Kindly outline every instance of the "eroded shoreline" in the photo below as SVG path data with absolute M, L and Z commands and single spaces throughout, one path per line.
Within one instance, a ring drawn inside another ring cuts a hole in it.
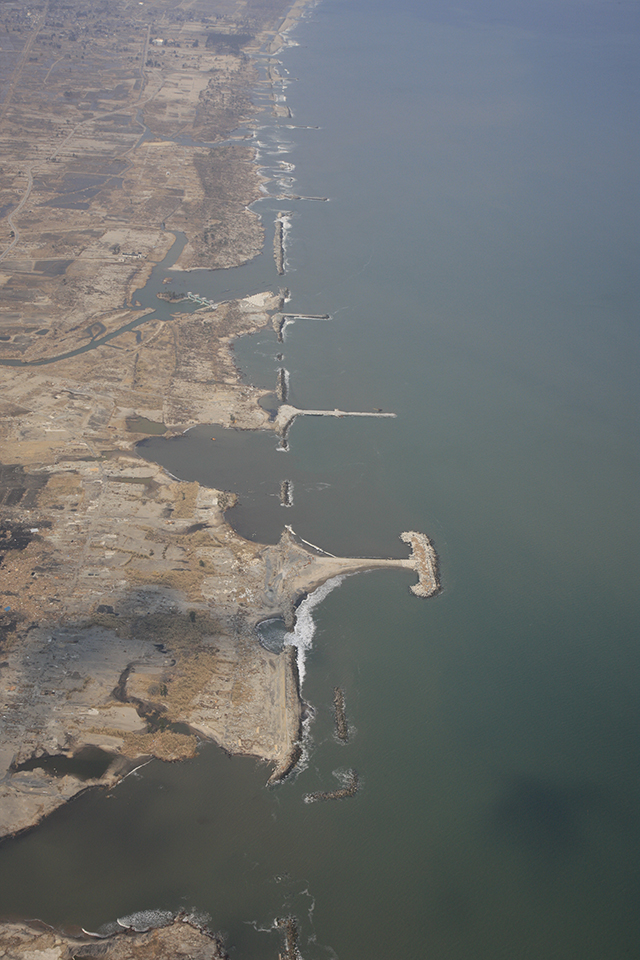
M 294 652 L 270 653 L 257 644 L 255 624 L 275 615 L 292 627 L 299 598 L 335 576 L 379 567 L 413 569 L 419 576 L 414 592 L 427 597 L 437 589 L 437 572 L 421 534 L 406 534 L 413 556 L 404 560 L 334 557 L 307 547 L 287 528 L 276 545 L 255 544 L 236 535 L 223 516 L 234 494 L 180 481 L 135 455 L 136 442 L 163 429 L 174 435 L 195 424 L 213 422 L 244 429 L 271 429 L 285 439 L 296 416 L 364 416 L 360 412 L 298 410 L 283 402 L 273 422 L 257 402 L 265 393 L 241 382 L 230 348 L 235 337 L 282 322 L 284 293 L 264 293 L 160 320 L 151 316 L 141 327 L 126 330 L 126 323 L 149 311 L 104 310 L 105 284 L 89 290 L 85 281 L 97 264 L 112 278 L 109 296 L 130 298 L 168 252 L 169 224 L 159 230 L 108 228 L 43 287 L 56 322 L 34 335 L 42 304 L 27 306 L 21 329 L 2 340 L 3 357 L 44 365 L 4 368 L 5 386 L 1 403 L 0 473 L 4 518 L 0 542 L 4 583 L 4 609 L 0 618 L 5 725 L 0 740 L 0 837 L 28 829 L 65 801 L 92 786 L 110 786 L 145 758 L 182 759 L 193 755 L 198 739 L 211 739 L 229 752 L 253 755 L 272 764 L 271 783 L 285 777 L 299 757 L 301 702 Z M 210 267 L 243 263 L 263 246 L 262 225 L 246 203 L 259 197 L 263 179 L 246 144 L 223 146 L 210 170 L 201 149 L 161 140 L 144 142 L 144 174 L 131 147 L 127 166 L 134 189 L 164 190 L 152 162 L 191 163 L 195 179 L 186 177 L 195 198 L 212 196 L 225 183 L 225 205 L 219 212 L 225 251 L 210 244 L 206 262 Z M 171 231 L 182 230 L 188 239 L 176 266 L 182 270 L 203 265 L 203 249 L 193 239 L 211 213 L 204 201 L 197 214 L 186 192 L 172 216 Z M 45 761 L 58 757 L 77 763 L 88 747 L 114 758 L 102 776 L 82 780 L 73 774 L 52 775 Z M 27 264 L 41 263 L 56 250 L 42 248 L 37 226 L 26 224 L 5 251 L 3 270 L 12 272 L 18 251 Z M 248 54 L 265 47 L 273 55 L 306 5 L 298 0 L 277 29 L 265 25 L 247 45 Z M 150 93 L 146 105 L 161 102 L 172 67 L 152 60 L 141 87 Z M 216 108 L 213 100 L 207 128 L 202 99 L 182 106 L 195 132 L 212 131 Z M 233 75 L 234 56 L 218 49 L 208 59 Z M 278 274 L 285 265 L 282 231 L 274 249 Z M 55 157 L 63 162 L 75 144 L 70 133 Z M 137 116 L 142 96 L 133 83 L 130 108 Z M 166 137 L 172 130 L 151 112 L 148 117 Z M 237 66 L 239 88 L 256 78 Z M 118 330 L 117 345 L 92 341 Z M 69 310 L 68 285 L 80 292 Z M 92 349 L 74 353 L 88 338 Z M 284 373 L 280 400 L 287 400 Z M 103 266 L 111 256 L 115 272 Z M 84 136 L 91 123 L 77 126 Z

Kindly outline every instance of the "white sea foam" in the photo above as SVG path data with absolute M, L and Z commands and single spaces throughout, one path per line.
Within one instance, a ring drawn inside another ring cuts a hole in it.
M 331 592 L 341 584 L 345 578 L 342 574 L 328 580 L 303 600 L 296 611 L 296 623 L 294 629 L 285 636 L 284 643 L 288 645 L 294 645 L 297 649 L 297 662 L 300 684 L 302 686 L 305 674 L 305 662 L 307 654 L 310 650 L 316 630 L 316 626 L 313 616 L 313 611 L 326 597 Z
M 132 929 L 138 932 L 142 932 L 171 924 L 175 917 L 175 913 L 171 911 L 150 909 L 141 911 L 122 917 L 117 917 L 117 923 L 122 927 L 126 929 Z
M 200 911 L 194 907 L 190 912 L 181 917 L 182 922 L 191 924 L 202 932 L 210 933 L 212 917 L 208 912 Z
M 284 322 L 282 326 L 281 331 L 283 341 L 287 340 L 286 339 L 286 331 L 289 326 L 295 324 L 295 319 L 287 318 Z

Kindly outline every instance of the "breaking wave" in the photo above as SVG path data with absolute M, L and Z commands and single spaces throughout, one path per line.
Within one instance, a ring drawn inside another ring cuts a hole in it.
M 346 576 L 340 575 L 328 580 L 305 598 L 296 609 L 296 622 L 293 630 L 287 630 L 284 621 L 280 618 L 272 618 L 263 621 L 257 625 L 258 638 L 262 646 L 274 653 L 280 653 L 286 645 L 297 647 L 297 663 L 300 685 L 302 686 L 305 674 L 305 663 L 306 657 L 311 648 L 316 629 L 313 613 L 314 609 L 325 599 L 327 595 L 340 585 Z
M 305 674 L 305 663 L 306 657 L 311 648 L 316 629 L 316 625 L 313 616 L 313 610 L 335 589 L 342 583 L 345 577 L 341 575 L 328 580 L 305 598 L 298 607 L 296 613 L 296 621 L 294 629 L 286 633 L 283 639 L 284 645 L 291 645 L 297 647 L 297 662 L 300 684 L 302 686 Z

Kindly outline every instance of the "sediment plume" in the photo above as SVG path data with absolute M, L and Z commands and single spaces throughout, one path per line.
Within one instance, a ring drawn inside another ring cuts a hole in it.
M 344 693 L 340 687 L 334 687 L 334 700 L 336 732 L 338 738 L 343 742 L 347 742 L 349 738 L 348 724 L 346 716 L 345 701 Z
M 411 591 L 417 596 L 426 598 L 438 593 L 441 589 L 440 585 L 437 554 L 428 536 L 418 532 L 410 531 L 401 533 L 400 539 L 411 546 L 413 566 L 419 577 L 418 583 L 410 587 Z
M 333 791 L 322 791 L 305 794 L 303 798 L 304 802 L 308 803 L 320 801 L 337 800 L 352 796 L 358 792 L 359 786 L 359 776 L 356 770 L 352 769 L 347 772 L 345 786 Z

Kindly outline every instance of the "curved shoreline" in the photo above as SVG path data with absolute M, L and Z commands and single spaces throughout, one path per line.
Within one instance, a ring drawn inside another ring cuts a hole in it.
M 289 291 L 255 295 L 162 320 L 149 314 L 120 310 L 99 323 L 100 339 L 80 346 L 67 331 L 59 341 L 74 348 L 50 355 L 51 337 L 29 348 L 28 359 L 5 359 L 12 424 L 0 446 L 0 458 L 13 465 L 3 481 L 18 493 L 8 521 L 38 531 L 13 553 L 6 588 L 19 599 L 6 608 L 7 729 L 0 740 L 0 838 L 34 826 L 53 809 L 92 786 L 108 786 L 141 758 L 177 759 L 193 755 L 196 736 L 214 741 L 227 751 L 255 756 L 273 764 L 272 783 L 286 776 L 298 760 L 302 705 L 294 652 L 256 656 L 255 622 L 276 615 L 292 628 L 300 599 L 336 576 L 379 568 L 408 568 L 418 573 L 417 596 L 431 596 L 437 583 L 437 563 L 423 534 L 412 534 L 410 559 L 335 558 L 285 530 L 278 545 L 260 545 L 238 537 L 223 517 L 232 494 L 181 481 L 137 456 L 134 445 L 146 434 L 129 428 L 164 428 L 172 436 L 198 423 L 221 423 L 241 429 L 272 429 L 283 441 L 297 416 L 396 416 L 392 413 L 297 409 L 286 403 L 289 384 L 284 366 L 278 374 L 279 409 L 272 420 L 258 402 L 265 392 L 244 383 L 233 361 L 232 342 L 237 337 L 272 324 L 279 339 L 290 316 L 282 311 Z M 90 784 L 27 767 L 33 758 L 62 756 L 71 760 L 87 744 L 123 760 L 123 765 Z M 307 4 L 297 0 L 283 22 L 260 41 L 274 53 Z M 287 212 L 277 217 L 276 268 L 284 270 Z M 157 268 L 167 269 L 167 236 L 181 228 L 165 225 L 154 250 Z M 131 297 L 153 269 L 150 259 L 132 271 Z M 181 268 L 192 263 L 195 253 L 186 234 L 179 249 Z M 263 180 L 256 157 L 249 179 L 256 191 Z M 281 503 L 292 505 L 292 483 L 282 480 Z M 252 231 L 233 261 L 242 262 L 255 237 Z M 147 149 L 165 151 L 167 145 L 158 140 Z M 178 722 L 191 733 L 173 732 Z

